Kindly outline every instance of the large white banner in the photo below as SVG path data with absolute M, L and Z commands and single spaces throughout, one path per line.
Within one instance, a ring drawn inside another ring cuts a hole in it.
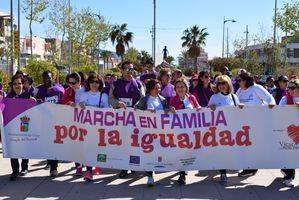
M 250 168 L 254 169 L 269 168 L 299 168 L 299 109 L 295 106 L 274 107 L 272 110 L 267 107 L 246 107 L 242 109 L 229 107 L 217 108 L 214 112 L 209 109 L 195 110 L 182 110 L 174 114 L 166 114 L 162 112 L 152 113 L 145 111 L 135 111 L 131 109 L 103 109 L 88 107 L 84 110 L 68 106 L 45 103 L 37 105 L 19 100 L 7 100 L 4 112 L 4 131 L 2 135 L 4 157 L 39 159 L 49 159 L 80 162 L 85 165 L 119 169 L 130 169 L 140 171 L 156 171 L 220 169 L 245 169 Z

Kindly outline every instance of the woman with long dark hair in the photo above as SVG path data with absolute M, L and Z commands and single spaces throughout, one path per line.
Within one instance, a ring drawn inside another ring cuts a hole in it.
M 198 75 L 198 84 L 196 88 L 193 88 L 192 93 L 196 98 L 198 102 L 201 107 L 207 107 L 208 105 L 208 103 L 211 97 L 214 93 L 212 88 L 213 86 L 211 82 L 211 80 L 210 75 L 208 71 L 201 71 Z
M 104 84 L 103 79 L 96 74 L 92 74 L 88 77 L 86 85 L 86 91 L 80 95 L 80 101 L 79 106 L 84 109 L 86 106 L 90 106 L 102 108 L 108 108 L 109 106 L 109 99 L 107 94 L 103 92 Z M 92 181 L 93 179 L 93 175 L 92 168 L 91 166 L 87 166 L 86 172 L 83 178 L 87 181 Z M 78 169 L 80 170 L 79 165 L 78 167 L 76 163 L 77 171 L 76 173 L 78 173 Z

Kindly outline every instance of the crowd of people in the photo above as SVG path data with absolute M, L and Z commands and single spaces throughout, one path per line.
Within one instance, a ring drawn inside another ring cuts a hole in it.
M 299 80 L 297 76 L 288 77 L 281 75 L 276 81 L 274 77 L 269 76 L 266 81 L 261 83 L 259 79 L 252 75 L 244 69 L 239 69 L 236 77 L 232 77 L 231 73 L 225 66 L 220 74 L 212 77 L 208 71 L 202 71 L 198 73 L 194 73 L 191 77 L 185 77 L 181 70 L 177 69 L 163 68 L 157 72 L 153 63 L 150 59 L 146 64 L 146 71 L 139 76 L 135 72 L 134 66 L 130 61 L 126 61 L 121 64 L 121 77 L 118 78 L 110 74 L 101 77 L 96 72 L 92 71 L 87 75 L 87 80 L 84 73 L 72 73 L 67 76 L 65 86 L 53 80 L 53 74 L 47 70 L 42 74 L 43 84 L 34 88 L 34 81 L 30 76 L 19 71 L 12 77 L 9 90 L 6 95 L 1 86 L 0 89 L 0 100 L 4 98 L 14 98 L 33 99 L 39 103 L 48 102 L 80 107 L 91 106 L 102 108 L 108 108 L 121 109 L 130 107 L 151 112 L 162 110 L 173 113 L 181 109 L 200 109 L 204 107 L 208 107 L 213 110 L 221 106 L 228 106 L 237 107 L 241 109 L 245 106 L 262 105 L 268 106 L 270 110 L 276 105 L 288 105 L 295 104 L 299 105 Z M 83 176 L 86 181 L 93 181 L 93 175 L 102 173 L 102 169 L 98 167 L 84 166 L 84 163 L 75 163 L 76 170 L 75 176 Z M 22 159 L 20 172 L 18 159 L 14 157 L 11 161 L 12 172 L 10 180 L 15 180 L 20 176 L 25 176 L 28 172 L 28 159 Z M 295 176 L 295 169 L 283 169 L 284 179 L 284 184 L 289 187 L 293 186 L 292 182 Z M 58 160 L 47 160 L 47 167 L 50 171 L 50 176 L 54 177 L 58 175 L 57 169 L 58 165 Z M 238 175 L 241 177 L 246 177 L 255 175 L 258 169 L 242 170 Z M 226 169 L 219 169 L 221 184 L 227 185 L 228 179 L 226 173 Z M 154 172 L 150 171 L 144 173 L 148 178 L 147 185 L 154 186 Z M 186 183 L 187 171 L 179 172 L 178 184 L 182 185 Z M 128 170 L 121 170 L 119 174 L 120 179 L 128 176 Z M 86 167 L 86 172 L 83 174 L 83 167 Z

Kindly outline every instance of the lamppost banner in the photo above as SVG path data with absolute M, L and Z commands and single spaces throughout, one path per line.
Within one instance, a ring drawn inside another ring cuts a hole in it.
M 221 169 L 263 169 L 299 168 L 299 111 L 298 106 L 277 106 L 271 109 L 266 106 L 257 106 L 240 108 L 224 107 L 218 108 L 214 111 L 207 108 L 199 110 L 182 110 L 172 113 L 142 111 L 131 109 L 117 109 L 108 108 L 104 109 L 91 107 L 82 108 L 48 103 L 37 104 L 32 100 L 12 99 L 5 99 L 2 124 L 2 137 L 4 158 L 46 159 L 78 162 L 88 166 L 99 166 L 105 168 L 124 169 L 140 171 L 171 171 Z

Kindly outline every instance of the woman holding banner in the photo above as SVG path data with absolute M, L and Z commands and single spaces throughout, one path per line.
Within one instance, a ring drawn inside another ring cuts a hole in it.
M 240 103 L 245 105 L 246 106 L 268 105 L 270 107 L 268 108 L 272 108 L 276 105 L 275 100 L 271 94 L 262 86 L 254 83 L 254 79 L 249 72 L 243 71 L 238 75 L 238 80 L 240 87 L 236 93 L 239 99 Z M 244 170 L 237 175 L 241 177 L 246 177 L 255 175 L 257 171 L 257 169 L 250 169 L 248 170 Z
M 185 109 L 200 109 L 201 107 L 198 102 L 196 98 L 196 97 L 191 94 L 187 94 L 189 93 L 189 86 L 187 80 L 183 79 L 178 79 L 174 84 L 174 86 L 176 94 L 177 95 L 170 99 L 170 111 L 174 113 L 176 110 Z M 184 171 L 180 171 L 179 173 L 178 184 L 183 185 L 186 183 L 186 177 L 184 177 L 188 174 Z
M 24 87 L 25 80 L 23 76 L 19 74 L 13 76 L 11 82 L 12 86 L 12 90 L 11 91 L 7 96 L 7 98 L 15 98 L 28 99 L 32 98 L 29 92 L 26 91 Z M 19 162 L 17 158 L 11 158 L 10 162 L 11 160 L 12 173 L 9 180 L 14 181 L 19 177 L 17 176 L 25 176 L 28 172 L 28 164 L 29 160 L 27 159 L 22 159 L 21 166 L 21 172 L 19 172 Z
M 136 103 L 135 109 L 151 111 L 149 112 L 155 112 L 161 110 L 163 110 L 167 112 L 169 107 L 168 106 L 167 100 L 159 94 L 161 91 L 161 86 L 158 80 L 154 79 L 151 79 L 147 82 L 146 87 L 146 96 L 141 98 L 137 104 Z M 153 171 L 148 171 L 147 170 L 146 175 L 148 178 L 147 185 L 149 186 L 153 186 L 154 184 Z
M 280 100 L 279 105 L 299 105 L 299 79 L 292 79 L 288 84 L 287 88 L 287 92 L 285 96 Z M 284 175 L 283 182 L 287 187 L 294 187 L 293 183 L 292 183 L 295 177 L 295 169 L 283 169 L 281 170 Z M 289 127 L 288 130 L 289 132 L 289 129 L 292 129 L 292 127 Z M 291 130 L 290 130 L 291 132 L 293 131 Z
M 233 106 L 238 107 L 236 106 L 241 106 L 238 97 L 234 94 L 234 90 L 231 79 L 226 75 L 221 75 L 216 78 L 215 83 L 216 83 L 215 94 L 211 96 L 208 105 L 213 111 L 218 107 L 223 106 Z M 227 181 L 226 169 L 222 169 L 221 171 L 220 169 L 220 180 L 222 185 L 227 186 Z
M 90 106 L 102 108 L 107 108 L 109 107 L 108 96 L 106 93 L 102 92 L 102 91 L 104 87 L 104 83 L 102 79 L 96 74 L 91 74 L 88 78 L 86 86 L 86 91 L 80 95 L 80 101 L 79 105 L 83 110 L 86 106 Z M 92 167 L 91 166 L 87 166 L 86 172 L 83 178 L 87 181 L 92 181 L 93 179 Z M 78 167 L 76 163 L 77 170 L 76 173 L 78 173 Z M 81 171 L 82 173 L 82 169 L 81 167 Z

